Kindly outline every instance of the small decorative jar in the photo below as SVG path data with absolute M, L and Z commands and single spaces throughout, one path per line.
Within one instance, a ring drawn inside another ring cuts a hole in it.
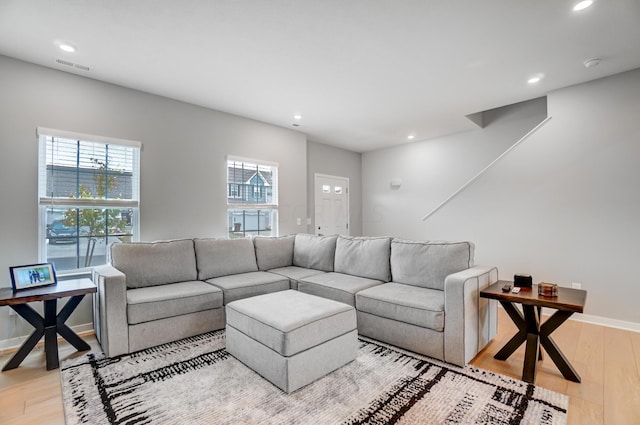
M 553 283 L 547 283 L 543 282 L 538 285 L 538 295 L 548 297 L 557 297 L 558 295 L 558 285 Z

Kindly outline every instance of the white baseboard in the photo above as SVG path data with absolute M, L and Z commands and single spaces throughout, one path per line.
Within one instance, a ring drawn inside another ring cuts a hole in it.
M 637 332 L 640 332 L 640 323 L 631 322 L 597 316 L 577 313 L 572 316 L 570 320 L 574 320 L 582 322 L 600 325 L 607 327 L 615 328 Z
M 598 316 L 579 313 L 575 313 L 569 320 L 573 320 L 581 322 L 599 325 L 607 327 L 621 329 L 636 332 L 640 332 L 640 323 L 631 322 L 614 319 Z M 547 308 L 546 307 L 542 309 L 542 315 L 549 316 L 555 312 L 555 309 Z M 498 307 L 502 309 L 502 305 L 498 304 Z
M 10 352 L 15 351 L 28 339 L 29 335 L 3 340 L 0 340 L 0 354 L 6 354 Z M 69 327 L 76 333 L 79 334 L 93 332 L 93 323 L 88 323 L 84 324 L 77 325 Z M 44 337 L 37 343 L 42 345 L 44 342 Z M 63 337 L 58 336 L 59 340 Z

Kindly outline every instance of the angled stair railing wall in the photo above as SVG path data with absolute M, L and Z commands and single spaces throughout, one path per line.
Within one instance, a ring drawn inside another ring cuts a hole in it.
M 548 116 L 515 143 L 493 161 L 469 180 L 458 189 L 451 195 L 422 218 L 422 222 L 426 220 L 460 193 L 464 190 L 496 163 L 506 155 L 548 122 L 553 117 Z

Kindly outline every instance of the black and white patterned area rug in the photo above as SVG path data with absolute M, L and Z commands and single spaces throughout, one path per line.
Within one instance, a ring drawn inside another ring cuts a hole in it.
M 82 424 L 431 424 L 566 424 L 568 397 L 564 395 L 517 380 L 473 367 L 460 368 L 362 338 L 357 359 L 323 378 L 288 395 L 245 366 L 226 352 L 224 331 L 216 331 L 127 355 L 107 359 L 103 354 L 89 354 L 63 362 L 61 369 L 63 401 L 67 425 Z

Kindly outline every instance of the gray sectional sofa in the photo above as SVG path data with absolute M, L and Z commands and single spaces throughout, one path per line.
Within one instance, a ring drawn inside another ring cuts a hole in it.
M 225 327 L 225 305 L 238 299 L 290 289 L 335 300 L 356 307 L 358 334 L 459 365 L 467 364 L 490 340 L 496 333 L 496 305 L 479 297 L 480 290 L 498 280 L 497 268 L 473 265 L 474 247 L 470 242 L 412 241 L 382 237 L 321 236 L 298 234 L 281 237 L 257 237 L 252 240 L 192 239 L 145 243 L 123 243 L 110 245 L 110 264 L 94 268 L 93 279 L 98 287 L 94 304 L 94 323 L 97 338 L 106 354 L 112 356 L 135 351 L 193 335 Z

